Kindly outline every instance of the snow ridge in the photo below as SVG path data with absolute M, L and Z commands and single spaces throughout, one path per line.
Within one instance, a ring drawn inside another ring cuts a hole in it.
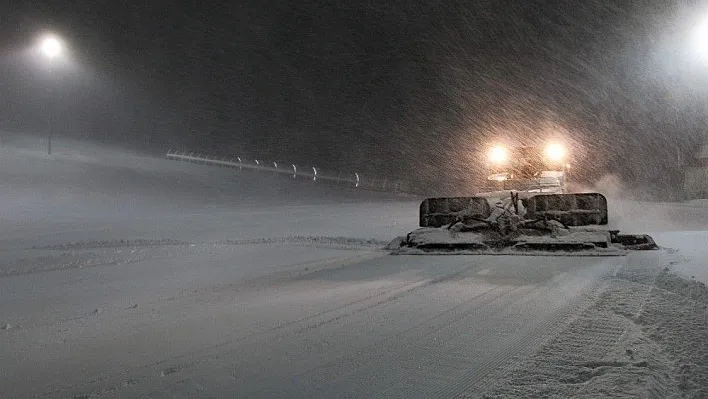
M 0 262 L 0 276 L 7 276 L 27 274 L 65 269 L 77 269 L 110 265 L 122 265 L 162 258 L 171 258 L 180 256 L 209 254 L 235 246 L 260 245 L 282 245 L 345 250 L 377 250 L 383 247 L 387 242 L 374 239 L 345 237 L 301 236 L 270 237 L 246 239 L 230 239 L 208 242 L 193 242 L 170 239 L 136 239 L 76 241 L 63 244 L 44 246 L 34 246 L 26 250 L 17 251 L 13 254 L 7 254 Z
M 708 288 L 702 283 L 685 279 L 673 273 L 669 267 L 648 267 L 641 261 L 636 264 L 629 262 L 611 278 L 596 304 L 584 312 L 560 334 L 541 347 L 536 353 L 521 361 L 500 379 L 500 384 L 485 393 L 484 398 L 523 397 L 630 398 L 660 398 L 669 397 L 702 398 L 708 397 Z

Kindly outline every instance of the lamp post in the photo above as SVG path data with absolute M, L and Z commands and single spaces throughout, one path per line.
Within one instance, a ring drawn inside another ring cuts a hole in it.
M 62 50 L 62 45 L 58 38 L 51 36 L 47 36 L 42 39 L 40 45 L 41 51 L 48 60 L 49 64 L 49 71 L 50 79 L 52 79 L 52 69 L 54 58 L 60 54 Z M 53 91 L 50 82 L 50 87 L 48 90 L 48 105 L 47 103 L 48 111 L 48 137 L 47 152 L 51 156 L 52 150 L 53 123 L 54 125 L 52 108 L 53 98 Z

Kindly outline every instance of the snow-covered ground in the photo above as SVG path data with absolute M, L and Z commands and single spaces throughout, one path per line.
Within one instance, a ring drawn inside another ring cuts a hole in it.
M 31 139 L 11 141 L 0 153 L 0 365 L 0 397 L 116 398 L 133 397 L 620 397 L 704 397 L 708 396 L 708 292 L 706 285 L 708 209 L 694 204 L 642 204 L 611 200 L 612 222 L 625 231 L 651 232 L 664 250 L 601 258 L 485 256 L 391 256 L 379 249 L 389 240 L 417 227 L 418 200 L 265 174 L 185 164 L 102 149 L 81 143 L 58 147 L 51 159 L 34 150 Z
M 625 232 L 650 234 L 660 246 L 677 251 L 677 259 L 672 260 L 671 269 L 685 277 L 708 284 L 708 207 L 704 207 L 704 201 L 694 201 L 683 203 L 643 203 L 624 201 L 612 201 L 610 205 L 610 217 L 615 227 Z

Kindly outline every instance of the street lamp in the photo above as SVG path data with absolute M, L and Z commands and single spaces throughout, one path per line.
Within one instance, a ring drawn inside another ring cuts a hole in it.
M 51 78 L 53 62 L 54 58 L 61 54 L 63 47 L 61 42 L 57 37 L 49 35 L 41 39 L 40 46 L 41 52 L 49 60 L 49 73 Z M 52 149 L 53 124 L 54 124 L 52 111 L 53 91 L 50 84 L 48 92 L 48 140 L 47 149 L 48 155 L 51 155 Z
M 691 36 L 692 42 L 693 52 L 699 57 L 701 61 L 705 61 L 708 57 L 708 19 L 704 18 L 697 22 L 693 28 L 692 37 Z
M 61 42 L 57 38 L 53 36 L 48 36 L 43 38 L 41 44 L 41 48 L 43 53 L 51 60 L 61 52 L 62 48 Z

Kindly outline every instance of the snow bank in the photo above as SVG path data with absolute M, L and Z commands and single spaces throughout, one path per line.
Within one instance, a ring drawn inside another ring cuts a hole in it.
M 708 208 L 708 199 L 694 199 L 696 200 L 691 200 L 686 202 L 685 204 L 691 206 L 699 207 Z
M 692 232 L 670 232 L 654 233 L 655 240 L 660 245 L 677 251 L 677 256 L 672 262 L 672 270 L 687 278 L 694 279 L 703 283 L 708 284 L 708 231 L 700 231 Z
M 508 368 L 500 384 L 489 389 L 484 398 L 525 398 L 548 397 L 600 398 L 674 397 L 708 398 L 708 289 L 703 283 L 687 280 L 676 275 L 667 267 L 661 267 L 663 260 L 657 263 L 642 254 L 636 257 L 609 279 L 591 306 L 577 316 L 560 334 L 552 338 L 536 353 Z

